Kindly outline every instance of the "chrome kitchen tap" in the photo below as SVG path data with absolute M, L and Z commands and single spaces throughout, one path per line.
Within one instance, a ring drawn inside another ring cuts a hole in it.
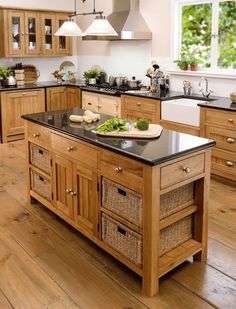
M 208 81 L 206 77 L 202 77 L 199 82 L 199 91 L 201 92 L 203 96 L 207 98 L 212 92 L 212 91 L 208 89 Z M 205 82 L 205 86 L 203 89 L 202 83 Z

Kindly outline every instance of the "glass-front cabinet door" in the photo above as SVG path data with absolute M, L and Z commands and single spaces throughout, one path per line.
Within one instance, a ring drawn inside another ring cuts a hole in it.
M 40 52 L 40 44 L 39 25 L 39 16 L 37 13 L 33 12 L 26 12 L 25 15 L 25 30 L 26 28 L 25 35 L 25 42 L 26 54 L 33 55 L 38 55 Z
M 56 50 L 57 54 L 70 55 L 72 54 L 72 46 L 71 41 L 72 41 L 70 37 L 60 36 L 58 36 L 54 39 L 56 39 Z M 63 23 L 68 19 L 68 15 L 64 15 L 62 14 L 56 16 L 56 31 L 60 28 Z
M 17 55 L 21 56 L 24 52 L 25 35 L 24 24 L 24 12 L 16 11 L 8 11 L 7 13 L 7 17 L 8 29 L 10 29 L 9 37 L 8 42 L 8 51 L 9 55 L 15 56 Z
M 41 16 L 42 26 L 42 30 L 41 28 L 42 34 L 42 50 L 43 54 L 48 55 L 52 55 L 56 54 L 55 41 L 55 35 L 54 37 L 55 29 L 55 15 L 53 14 L 42 14 Z

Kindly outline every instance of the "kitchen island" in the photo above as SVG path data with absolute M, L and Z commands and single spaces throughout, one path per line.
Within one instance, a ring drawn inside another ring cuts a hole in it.
M 82 115 L 84 110 L 75 109 L 33 114 L 24 116 L 27 158 L 27 189 L 29 202 L 36 200 L 43 204 L 117 259 L 142 277 L 142 288 L 145 295 L 152 296 L 159 291 L 159 278 L 177 266 L 191 256 L 201 261 L 205 261 L 207 256 L 207 208 L 210 174 L 210 147 L 214 146 L 214 141 L 164 129 L 159 138 L 149 140 L 143 139 L 127 139 L 98 136 L 94 130 L 97 125 L 105 121 L 109 116 L 101 115 L 100 123 L 80 124 L 69 121 L 69 116 L 73 114 Z

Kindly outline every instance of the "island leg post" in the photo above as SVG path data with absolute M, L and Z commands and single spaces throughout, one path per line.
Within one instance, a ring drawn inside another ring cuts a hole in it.
M 159 254 L 159 247 L 160 221 L 159 217 L 160 191 L 160 168 L 157 166 L 145 166 L 144 171 L 144 183 L 143 216 L 143 267 L 142 290 L 143 294 L 151 297 L 159 292 L 158 264 Z

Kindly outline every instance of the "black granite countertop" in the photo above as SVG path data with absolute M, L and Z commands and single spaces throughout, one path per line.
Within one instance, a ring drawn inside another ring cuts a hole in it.
M 156 165 L 181 156 L 203 149 L 214 146 L 215 142 L 214 141 L 186 134 L 163 129 L 161 136 L 159 138 L 151 139 L 129 139 L 109 137 L 99 136 L 94 131 L 95 127 L 110 117 L 106 115 L 101 115 L 100 121 L 92 124 L 81 124 L 73 122 L 70 122 L 69 117 L 71 114 L 82 115 L 84 111 L 78 108 L 74 109 L 33 114 L 21 116 L 27 120 L 45 126 L 60 132 L 87 142 L 137 160 L 150 165 Z
M 34 84 L 26 84 L 22 86 L 0 87 L 0 91 L 8 91 L 23 90 L 32 89 L 43 88 L 54 87 L 67 86 L 71 86 L 80 87 L 84 86 L 84 81 L 79 81 L 71 83 L 69 82 L 65 82 L 58 84 L 57 82 L 51 81 L 47 81 L 43 82 L 39 82 Z
M 163 91 L 159 93 L 145 93 L 134 91 L 135 92 L 121 92 L 120 95 L 129 95 L 139 97 L 154 99 L 164 101 L 173 99 L 184 98 L 195 99 L 203 101 L 197 105 L 204 107 L 226 110 L 231 111 L 236 111 L 236 103 L 231 102 L 230 98 L 222 97 L 216 97 L 205 98 L 200 94 L 193 94 L 189 96 L 185 96 L 183 93 L 174 91 Z M 86 88 L 83 80 L 80 80 L 72 83 L 68 82 L 64 82 L 60 84 L 53 81 L 39 82 L 35 84 L 28 84 L 23 86 L 5 87 L 0 87 L 0 91 L 9 91 L 22 90 L 53 87 L 68 86 L 72 86 L 81 88 L 83 90 L 100 93 L 102 92 L 94 89 L 90 89 Z M 118 94 L 107 93 L 103 93 L 108 95 L 116 95 Z

